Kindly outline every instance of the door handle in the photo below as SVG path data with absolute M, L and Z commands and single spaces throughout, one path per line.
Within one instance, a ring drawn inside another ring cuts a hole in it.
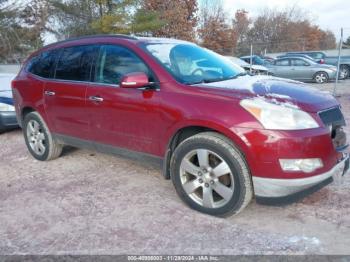
M 102 97 L 96 96 L 90 96 L 89 99 L 90 101 L 99 102 L 103 102 L 104 99 Z
M 45 93 L 44 91 L 45 95 L 50 96 L 54 96 L 55 94 L 55 92 L 49 91 L 45 91 Z

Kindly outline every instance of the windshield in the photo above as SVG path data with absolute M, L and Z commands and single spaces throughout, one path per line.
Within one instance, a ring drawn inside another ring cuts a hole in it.
M 264 65 L 264 60 L 259 57 L 260 56 L 255 56 L 254 59 L 255 59 L 255 63 L 258 65 Z
M 144 44 L 144 48 L 163 65 L 164 68 L 174 76 L 177 81 L 187 84 L 193 84 L 205 82 L 205 83 L 222 81 L 234 78 L 244 74 L 244 69 L 234 64 L 224 57 L 209 50 L 193 44 L 185 43 L 149 43 Z

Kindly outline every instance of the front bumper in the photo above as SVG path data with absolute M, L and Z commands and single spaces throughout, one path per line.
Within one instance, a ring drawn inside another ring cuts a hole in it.
M 295 194 L 304 190 L 312 187 L 330 178 L 339 176 L 344 175 L 349 172 L 349 155 L 344 155 L 344 158 L 338 163 L 330 170 L 324 173 L 310 177 L 293 179 L 275 179 L 271 178 L 257 177 L 253 176 L 253 180 L 255 195 L 258 197 L 263 197 L 272 198 L 283 197 Z
M 16 116 L 16 112 L 14 111 L 8 111 L 10 112 L 5 111 L 1 111 L 0 114 L 0 131 L 3 130 L 15 128 L 19 127 L 18 126 L 18 124 Z

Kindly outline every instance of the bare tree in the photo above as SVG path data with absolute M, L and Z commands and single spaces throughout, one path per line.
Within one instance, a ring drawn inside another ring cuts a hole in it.
M 221 1 L 212 2 L 212 1 L 207 0 L 202 3 L 200 14 L 200 20 L 198 30 L 198 34 L 200 38 L 200 44 L 205 47 L 212 50 L 222 54 L 232 54 L 234 50 L 236 44 L 237 38 L 235 33 L 230 23 L 226 13 L 224 11 L 223 6 Z
M 142 4 L 145 11 L 150 12 L 154 12 L 158 13 L 159 17 L 164 23 L 159 29 L 152 32 L 153 36 L 166 37 L 176 38 L 185 40 L 194 41 L 195 39 L 195 28 L 198 22 L 197 13 L 198 8 L 196 0 L 176 0 L 178 1 L 170 0 L 144 0 Z
M 306 12 L 296 6 L 293 6 L 284 10 L 270 9 L 264 9 L 254 20 L 246 34 L 245 44 L 241 42 L 239 46 L 239 53 L 244 54 L 249 53 L 249 47 L 252 43 L 256 52 L 261 53 L 266 50 L 270 52 L 277 52 L 299 50 L 312 50 L 334 48 L 335 44 L 335 38 L 331 31 L 324 31 L 312 23 Z

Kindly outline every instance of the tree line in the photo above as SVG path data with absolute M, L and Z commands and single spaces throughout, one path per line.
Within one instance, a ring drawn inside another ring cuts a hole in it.
M 225 11 L 222 1 L 198 0 L 55 0 L 25 0 L 21 1 L 5 0 L 0 0 L 0 62 L 14 63 L 21 62 L 31 52 L 41 47 L 49 35 L 53 39 L 61 40 L 73 37 L 96 34 L 110 34 L 114 33 L 173 38 L 191 41 L 225 55 L 244 55 L 249 53 L 250 45 L 253 44 L 255 53 L 303 50 L 314 50 L 335 48 L 336 44 L 335 36 L 331 31 L 323 30 L 312 22 L 306 12 L 295 6 L 284 10 L 266 9 L 262 11 L 256 16 L 252 17 L 247 10 L 238 10 L 233 14 Z

